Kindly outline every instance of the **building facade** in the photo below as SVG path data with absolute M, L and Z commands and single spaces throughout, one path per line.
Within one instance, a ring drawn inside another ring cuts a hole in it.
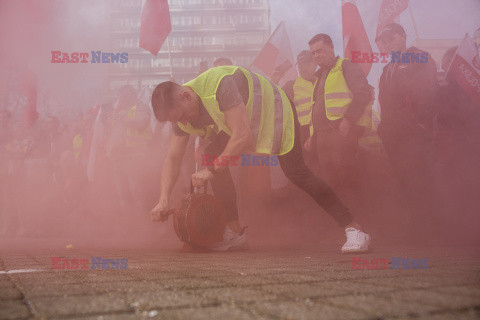
M 110 28 L 112 52 L 128 52 L 128 62 L 123 64 L 112 64 L 109 71 L 108 90 L 112 95 L 121 85 L 131 84 L 138 88 L 147 85 L 154 85 L 171 78 L 171 71 L 176 82 L 183 83 L 192 79 L 199 74 L 201 64 L 212 66 L 214 60 L 220 57 L 230 58 L 236 65 L 248 67 L 252 62 L 270 35 L 269 8 L 268 0 L 168 0 L 172 25 L 172 31 L 156 57 L 149 52 L 139 47 L 140 22 L 142 8 L 145 0 L 111 0 Z

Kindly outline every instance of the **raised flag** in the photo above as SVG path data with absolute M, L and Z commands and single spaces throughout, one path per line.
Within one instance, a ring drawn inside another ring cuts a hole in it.
M 145 4 L 142 11 L 140 34 L 140 39 L 139 43 L 140 47 L 150 52 L 156 56 L 166 39 L 172 28 L 171 24 L 168 1 L 166 0 L 146 0 Z
M 344 56 L 345 58 L 355 60 L 361 59 L 361 63 L 360 65 L 366 76 L 368 75 L 372 66 L 372 59 L 373 51 L 358 9 L 354 0 L 342 0 L 342 18 L 343 34 Z M 355 53 L 356 59 L 353 59 Z
M 480 102 L 480 57 L 473 41 L 467 34 L 458 49 L 447 72 L 447 76 L 453 76 L 468 96 L 475 102 Z
M 379 15 L 377 28 L 376 33 L 376 38 L 383 28 L 390 23 L 394 23 L 396 18 L 405 10 L 407 9 L 409 4 L 409 0 L 383 0 L 381 4 Z M 377 45 L 380 50 L 383 51 L 382 47 L 377 41 Z
M 281 86 L 291 80 L 295 80 L 299 76 L 295 67 L 295 63 L 290 42 L 286 28 L 285 23 L 281 21 L 253 62 L 252 67 L 257 68 L 272 80 L 272 81 Z

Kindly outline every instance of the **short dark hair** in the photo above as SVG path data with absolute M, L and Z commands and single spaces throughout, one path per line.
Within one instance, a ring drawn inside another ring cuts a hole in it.
M 233 65 L 233 62 L 228 58 L 224 57 L 220 57 L 214 61 L 214 66 L 228 66 Z
M 406 33 L 403 27 L 400 25 L 396 23 L 391 23 L 386 25 L 381 29 L 381 30 L 375 40 L 377 43 L 377 41 L 381 41 L 385 38 L 389 38 L 390 37 L 394 35 L 392 34 L 398 34 L 402 36 L 406 37 Z
M 319 41 L 321 41 L 324 43 L 333 47 L 333 42 L 330 36 L 326 34 L 318 34 L 311 38 L 311 40 L 307 43 L 310 45 L 311 45 Z
M 181 87 L 180 85 L 174 82 L 170 81 L 166 81 L 156 86 L 152 94 L 151 102 L 154 114 L 156 119 L 160 122 L 165 122 L 170 111 L 174 108 L 175 104 L 175 94 Z

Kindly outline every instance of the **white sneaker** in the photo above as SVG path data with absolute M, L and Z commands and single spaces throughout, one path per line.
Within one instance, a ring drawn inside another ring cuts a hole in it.
M 368 248 L 370 243 L 370 236 L 366 233 L 354 228 L 349 227 L 345 229 L 347 239 L 346 243 L 342 246 L 341 253 L 361 253 L 368 252 Z
M 224 233 L 223 237 L 223 241 L 215 243 L 208 248 L 209 250 L 217 252 L 230 251 L 235 251 L 248 250 L 249 248 L 248 244 L 246 240 L 245 228 L 243 229 L 241 234 L 236 233 L 230 230 L 228 226 L 227 226 Z

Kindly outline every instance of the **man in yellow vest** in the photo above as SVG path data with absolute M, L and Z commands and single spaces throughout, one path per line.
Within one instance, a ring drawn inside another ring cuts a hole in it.
M 347 241 L 342 248 L 342 252 L 363 252 L 368 250 L 370 238 L 355 221 L 347 208 L 329 187 L 306 167 L 302 154 L 299 131 L 300 127 L 294 108 L 283 90 L 260 75 L 237 66 L 222 66 L 212 68 L 182 86 L 170 81 L 162 83 L 156 87 L 152 95 L 152 105 L 156 119 L 161 122 L 168 121 L 173 123 L 174 133 L 166 160 L 162 170 L 160 199 L 155 208 L 150 212 L 154 221 L 167 219 L 164 212 L 169 209 L 169 199 L 181 168 L 181 162 L 190 134 L 212 139 L 212 143 L 206 150 L 221 159 L 229 159 L 248 151 L 265 154 L 277 159 L 286 177 L 306 192 L 334 218 L 341 227 L 356 230 L 356 233 L 347 233 Z M 228 220 L 223 240 L 210 248 L 214 251 L 222 251 L 246 248 L 246 236 L 239 222 L 235 188 L 228 167 L 218 161 L 213 165 L 192 175 L 192 183 L 196 186 L 201 186 L 210 179 L 214 193 L 224 204 L 227 210 Z
M 335 56 L 333 42 L 327 34 L 317 34 L 309 41 L 310 51 L 316 64 L 320 67 L 316 74 L 317 78 L 314 91 L 314 104 L 312 110 L 312 123 L 314 135 L 307 143 L 307 147 L 316 150 L 321 174 L 334 188 L 347 189 L 357 184 L 356 176 L 357 164 L 356 157 L 358 150 L 358 140 L 366 131 L 372 128 L 371 108 L 367 108 L 372 99 L 371 91 L 365 76 L 360 67 L 347 60 Z
M 293 101 L 295 105 L 300 126 L 300 131 L 302 147 L 304 146 L 306 141 L 311 135 L 311 131 L 310 127 L 311 123 L 311 114 L 313 102 L 313 94 L 316 77 L 315 78 L 315 73 L 317 66 L 313 60 L 311 54 L 308 50 L 304 50 L 297 56 L 297 60 L 299 75 L 293 84 Z M 312 152 L 304 149 L 304 157 L 309 167 L 313 162 L 313 157 Z

